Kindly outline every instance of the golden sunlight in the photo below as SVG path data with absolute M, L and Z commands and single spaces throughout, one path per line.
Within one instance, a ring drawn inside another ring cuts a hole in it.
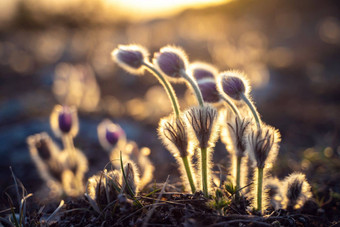
M 172 0 L 170 1 L 152 0 L 106 0 L 109 5 L 117 7 L 121 11 L 123 12 L 124 16 L 127 16 L 133 19 L 148 19 L 156 17 L 164 17 L 173 15 L 185 9 L 190 8 L 201 8 L 209 6 L 213 6 L 231 1 L 232 0 Z

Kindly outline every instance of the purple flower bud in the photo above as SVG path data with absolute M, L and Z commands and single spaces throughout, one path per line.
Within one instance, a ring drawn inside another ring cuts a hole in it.
M 116 145 L 120 138 L 125 136 L 125 134 L 123 130 L 119 127 L 107 127 L 105 137 L 108 142 L 113 146 Z
M 118 147 L 122 148 L 121 147 L 126 144 L 126 136 L 124 131 L 118 124 L 114 124 L 111 120 L 107 119 L 104 119 L 98 126 L 97 130 L 98 134 L 98 138 L 103 148 L 109 152 L 111 152 L 113 148 Z
M 216 68 L 215 69 L 212 65 L 205 63 L 195 62 L 190 65 L 190 69 L 192 73 L 192 74 L 197 81 L 205 78 L 209 78 L 214 79 L 218 72 Z
M 223 79 L 223 90 L 227 95 L 236 100 L 240 100 L 241 99 L 241 95 L 245 92 L 245 88 L 244 84 L 240 78 L 236 77 L 227 77 Z
M 133 74 L 142 74 L 144 71 L 143 67 L 143 62 L 147 61 L 148 53 L 146 49 L 138 45 L 131 45 L 123 46 L 125 45 L 121 45 L 111 53 L 114 60 L 115 61 L 123 68 L 127 71 Z
M 242 96 L 242 94 L 246 96 L 248 95 L 249 91 L 248 92 L 249 88 L 247 81 L 242 74 L 239 73 L 235 71 L 226 71 L 228 72 L 221 73 L 219 76 L 219 80 L 218 84 L 220 92 L 223 92 L 233 99 L 236 100 L 241 100 Z
M 64 134 L 68 134 L 73 137 L 77 134 L 79 128 L 78 127 L 78 123 L 77 110 L 73 107 L 66 106 L 56 105 L 53 110 L 50 117 L 50 121 L 51 127 L 54 133 L 57 137 L 61 137 Z
M 69 133 L 71 129 L 72 125 L 72 114 L 69 108 L 65 106 L 64 106 L 59 114 L 58 118 L 59 128 L 63 133 Z
M 186 70 L 188 64 L 186 55 L 183 50 L 177 47 L 165 47 L 160 50 L 160 52 L 155 54 L 154 59 L 154 64 L 166 75 L 172 78 L 181 78 L 181 71 Z
M 216 103 L 220 101 L 220 96 L 218 91 L 217 90 L 216 84 L 214 80 L 212 79 L 208 79 L 209 78 L 205 79 L 199 80 L 197 82 L 200 90 L 202 94 L 204 101 L 210 103 Z

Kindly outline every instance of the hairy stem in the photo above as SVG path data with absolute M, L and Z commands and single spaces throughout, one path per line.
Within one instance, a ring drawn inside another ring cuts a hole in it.
M 191 189 L 192 193 L 194 194 L 196 192 L 196 188 L 194 183 L 193 178 L 191 171 L 191 169 L 189 165 L 188 156 L 184 156 L 183 158 L 182 156 L 182 159 L 186 172 L 188 179 Z
M 261 128 L 261 121 L 257 111 L 255 107 L 251 101 L 243 94 L 242 93 L 241 97 L 243 101 L 247 104 L 251 111 L 255 119 L 257 126 L 258 130 L 262 129 Z
M 203 107 L 204 103 L 203 97 L 197 83 L 196 82 L 196 81 L 183 70 L 182 72 L 181 70 L 181 74 L 184 79 L 187 80 L 193 89 L 196 96 L 198 102 L 201 107 L 202 105 Z
M 201 172 L 202 178 L 202 184 L 204 196 L 207 197 L 209 196 L 208 187 L 207 164 L 207 148 L 201 148 L 201 168 L 202 174 Z
M 72 136 L 69 134 L 63 134 L 62 137 L 62 142 L 65 150 L 66 149 L 72 151 L 75 149 Z
M 177 118 L 179 118 L 180 114 L 180 108 L 178 102 L 177 97 L 173 88 L 171 85 L 158 70 L 156 70 L 154 66 L 150 63 L 146 62 L 143 62 L 143 64 L 160 82 L 166 91 L 167 94 L 172 104 L 173 110 Z
M 261 212 L 262 212 L 262 192 L 263 176 L 263 168 L 258 168 L 258 176 L 257 193 L 257 210 Z
M 223 100 L 224 101 L 228 104 L 230 108 L 236 116 L 240 119 L 240 114 L 237 108 L 233 102 L 228 98 L 227 98 L 223 95 L 220 96 Z
M 241 172 L 240 174 L 241 170 L 240 172 L 241 167 L 241 163 L 242 157 L 237 157 L 236 168 L 236 190 L 239 190 L 241 188 L 240 181 L 240 176 Z

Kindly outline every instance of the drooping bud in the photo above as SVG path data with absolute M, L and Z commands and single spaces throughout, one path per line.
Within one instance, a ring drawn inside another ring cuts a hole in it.
M 59 137 L 64 134 L 67 134 L 72 136 L 73 138 L 78 132 L 78 121 L 77 112 L 75 108 L 66 106 L 56 105 L 53 110 L 50 117 L 50 121 L 51 127 L 55 135 Z
M 114 124 L 113 122 L 108 119 L 105 119 L 99 124 L 97 129 L 99 141 L 103 148 L 107 150 L 109 152 L 115 147 L 116 147 L 118 143 L 126 143 L 126 136 L 124 131 L 118 124 Z
M 221 100 L 219 92 L 217 90 L 216 83 L 214 79 L 209 78 L 205 78 L 197 81 L 198 86 L 201 92 L 204 102 L 213 103 L 217 103 Z
M 296 209 L 300 208 L 312 195 L 310 190 L 310 186 L 306 180 L 306 176 L 304 174 L 298 173 L 294 173 L 285 178 L 283 187 L 285 191 L 284 196 L 285 194 L 284 208 L 289 210 Z
M 248 90 L 250 90 L 247 79 L 245 79 L 245 77 L 242 73 L 235 71 L 227 71 L 219 74 L 218 79 L 217 85 L 218 89 L 221 94 L 225 93 L 226 94 L 230 97 L 235 100 L 241 100 L 242 96 L 243 95 L 247 96 L 250 91 Z
M 189 150 L 189 145 L 187 128 L 182 118 L 174 118 L 173 116 L 169 116 L 171 117 L 164 118 L 160 120 L 159 126 L 158 133 L 162 141 L 171 153 L 175 156 L 185 157 L 189 155 L 188 148 Z
M 203 106 L 205 107 L 193 107 L 186 111 L 185 114 L 187 121 L 189 126 L 193 131 L 201 148 L 208 148 L 208 147 L 213 145 L 217 138 L 217 119 L 218 115 L 217 111 L 214 107 L 207 105 Z
M 215 80 L 216 77 L 218 73 L 217 69 L 213 66 L 209 64 L 200 62 L 195 62 L 191 64 L 190 65 L 190 71 L 191 71 L 194 78 L 198 81 L 202 79 L 211 79 Z
M 177 80 L 181 78 L 182 78 L 181 73 L 187 69 L 188 62 L 187 57 L 185 53 L 182 49 L 178 47 L 167 46 L 162 48 L 161 48 L 159 52 L 155 53 L 154 57 L 153 62 L 158 69 L 163 73 L 169 77 L 169 78 Z
M 136 75 L 143 74 L 144 72 L 143 63 L 148 61 L 148 59 L 147 59 L 149 55 L 148 51 L 143 47 L 138 45 L 120 45 L 114 50 L 113 50 L 111 54 L 114 61 L 121 67 L 125 70 L 133 74 L 138 74 Z
M 281 140 L 279 131 L 272 127 L 267 125 L 263 124 L 260 130 L 252 128 L 250 133 L 248 137 L 248 144 L 249 142 L 248 150 L 250 157 L 255 164 L 257 168 L 263 169 L 266 164 L 272 164 L 276 157 L 278 152 L 279 144 Z

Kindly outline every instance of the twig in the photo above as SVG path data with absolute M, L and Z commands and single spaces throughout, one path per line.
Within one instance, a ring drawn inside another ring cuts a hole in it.
M 153 204 L 152 208 L 148 213 L 146 217 L 142 226 L 143 227 L 145 227 L 149 221 L 153 213 L 157 206 L 158 205 Z M 163 193 L 164 193 L 165 188 L 168 182 L 170 175 L 168 175 L 167 179 L 164 184 L 160 194 L 159 195 L 157 199 L 158 201 L 159 202 L 161 198 Z

